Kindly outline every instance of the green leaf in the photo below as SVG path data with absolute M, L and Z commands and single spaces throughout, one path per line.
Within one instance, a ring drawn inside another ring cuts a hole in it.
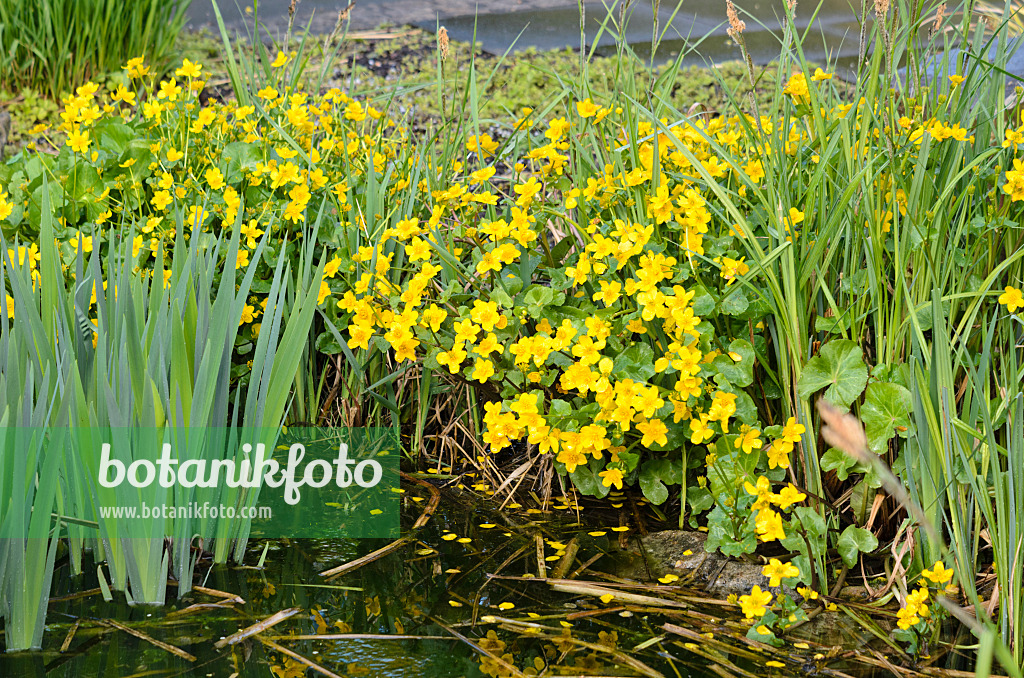
M 857 466 L 857 462 L 851 457 L 840 450 L 831 447 L 821 458 L 821 467 L 823 471 L 834 471 L 839 481 L 845 481 L 848 477 L 852 469 Z
M 727 295 L 722 298 L 719 307 L 722 313 L 735 316 L 745 312 L 749 306 L 749 302 L 744 287 L 734 287 Z
M 907 437 L 913 426 L 910 416 L 912 405 L 911 392 L 906 388 L 894 383 L 872 383 L 867 388 L 864 405 L 861 409 L 861 417 L 864 422 L 870 450 L 881 455 L 889 440 L 899 432 L 902 437 Z
M 639 343 L 632 346 L 617 356 L 614 361 L 613 372 L 619 379 L 628 378 L 638 382 L 645 382 L 655 375 L 654 359 L 654 353 L 650 345 Z
M 668 498 L 668 490 L 666 485 L 672 485 L 680 483 L 679 469 L 673 467 L 669 460 L 664 458 L 649 460 L 642 465 L 639 477 L 639 483 L 646 498 L 656 505 L 664 503 Z
M 849 330 L 849 318 L 847 314 L 831 317 L 817 316 L 815 319 L 815 332 L 824 332 L 837 335 Z
M 714 502 L 713 498 L 709 490 L 705 487 L 701 487 L 698 485 L 693 485 L 687 488 L 687 504 L 691 515 L 696 515 L 710 508 Z
M 813 357 L 805 366 L 798 384 L 798 392 L 801 398 L 807 398 L 819 390 L 826 388 L 824 396 L 830 403 L 846 408 L 860 395 L 866 385 L 868 373 L 862 358 L 862 351 L 855 342 L 848 340 L 833 340 L 823 346 L 818 356 Z
M 610 488 L 605 486 L 595 470 L 589 466 L 581 465 L 576 468 L 574 472 L 570 474 L 573 484 L 579 491 L 585 495 L 603 498 L 609 494 Z
M 837 543 L 837 549 L 846 567 L 854 567 L 857 562 L 859 553 L 868 553 L 874 551 L 878 546 L 877 538 L 869 530 L 850 525 L 843 532 L 840 536 Z
M 752 345 L 744 339 L 736 339 L 729 345 L 729 353 L 738 355 L 741 359 L 737 362 L 730 354 L 723 354 L 716 357 L 713 363 L 714 367 L 734 386 L 744 388 L 751 385 L 753 381 L 753 371 L 755 355 Z

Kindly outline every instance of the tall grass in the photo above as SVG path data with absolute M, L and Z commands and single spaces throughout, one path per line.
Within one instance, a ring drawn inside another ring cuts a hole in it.
M 76 0 L 72 2 L 61 0 L 33 0 L 0 3 L 0 88 L 16 91 L 25 87 L 35 89 L 54 99 L 91 79 L 102 79 L 105 75 L 118 72 L 128 59 L 141 56 L 159 69 L 167 66 L 177 37 L 185 22 L 185 13 L 192 0 Z

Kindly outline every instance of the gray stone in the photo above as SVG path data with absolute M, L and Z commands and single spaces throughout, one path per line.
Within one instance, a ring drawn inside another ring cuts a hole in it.
M 627 552 L 618 556 L 620 567 L 617 574 L 639 579 L 660 578 L 667 574 L 674 574 L 680 577 L 679 584 L 701 588 L 713 595 L 723 597 L 733 594 L 741 595 L 749 593 L 754 585 L 778 593 L 784 589 L 779 587 L 769 588 L 769 579 L 761 574 L 763 566 L 758 563 L 735 560 L 716 552 L 710 554 L 704 547 L 708 535 L 701 532 L 670 530 L 650 534 L 639 539 L 639 545 L 635 545 Z

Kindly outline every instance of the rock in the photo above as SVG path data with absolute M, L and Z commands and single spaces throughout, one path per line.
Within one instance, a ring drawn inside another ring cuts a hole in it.
M 723 597 L 733 594 L 741 595 L 749 593 L 753 586 L 760 586 L 762 590 L 771 590 L 776 594 L 784 589 L 780 587 L 768 587 L 768 578 L 761 574 L 762 564 L 734 560 L 718 553 L 709 553 L 704 547 L 708 535 L 700 532 L 670 530 L 650 534 L 639 539 L 640 544 L 619 556 L 620 569 L 617 574 L 638 579 L 659 578 L 667 574 L 674 574 L 680 577 L 680 584 L 699 587 L 714 595 Z M 797 595 L 785 587 L 787 593 Z

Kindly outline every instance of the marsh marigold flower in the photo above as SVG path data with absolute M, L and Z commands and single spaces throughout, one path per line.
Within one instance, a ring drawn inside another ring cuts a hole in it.
M 942 561 L 937 561 L 934 565 L 932 569 L 926 569 L 922 571 L 922 576 L 933 583 L 938 584 L 944 584 L 950 581 L 953 575 L 953 569 L 946 569 Z
M 783 563 L 777 559 L 773 558 L 762 568 L 762 575 L 769 578 L 769 585 L 774 587 L 781 585 L 783 579 L 795 578 L 800 576 L 800 570 L 791 563 Z
M 763 616 L 766 612 L 766 607 L 770 604 L 773 597 L 771 593 L 766 591 L 762 591 L 759 585 L 755 585 L 752 589 L 750 594 L 746 595 L 740 596 L 739 603 L 744 614 L 747 619 Z
M 998 301 L 1000 304 L 1005 305 L 1010 313 L 1015 313 L 1018 308 L 1024 307 L 1024 293 L 1019 289 L 1010 286 L 1006 286 L 1003 293 L 999 296 Z

